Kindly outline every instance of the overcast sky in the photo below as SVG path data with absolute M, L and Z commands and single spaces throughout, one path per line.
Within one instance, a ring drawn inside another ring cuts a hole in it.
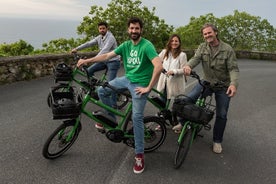
M 155 15 L 156 15 L 160 18 L 165 20 L 167 24 L 172 25 L 176 27 L 188 24 L 191 16 L 198 17 L 201 15 L 205 15 L 208 13 L 213 13 L 215 17 L 220 17 L 233 14 L 233 10 L 244 11 L 252 15 L 261 17 L 262 20 L 266 19 L 276 28 L 276 0 L 142 0 L 142 3 L 149 8 L 156 7 Z M 97 5 L 106 8 L 108 3 L 112 0 L 0 0 L 0 17 L 12 17 L 54 19 L 82 21 L 82 17 L 88 15 L 91 5 Z

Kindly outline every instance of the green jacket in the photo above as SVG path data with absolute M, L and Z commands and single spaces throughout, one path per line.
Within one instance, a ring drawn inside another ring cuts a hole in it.
M 227 44 L 222 41 L 221 40 L 218 49 L 216 53 L 212 58 L 211 54 L 211 50 L 208 44 L 209 43 L 204 43 L 200 44 L 200 45 L 196 51 L 195 55 L 191 58 L 187 64 L 189 66 L 193 69 L 196 65 L 197 66 L 201 61 L 204 74 L 204 75 L 203 79 L 210 82 L 212 86 L 217 87 L 224 87 L 228 88 L 230 84 L 231 85 L 235 85 L 237 89 L 238 85 L 239 69 L 237 63 L 237 59 L 234 51 L 231 46 Z

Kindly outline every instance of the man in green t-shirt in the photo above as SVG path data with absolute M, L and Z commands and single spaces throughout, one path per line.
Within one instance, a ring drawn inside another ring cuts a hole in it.
M 153 86 L 157 83 L 160 74 L 163 68 L 162 66 L 162 62 L 155 49 L 152 43 L 144 38 L 141 37 L 143 27 L 143 23 L 141 19 L 134 17 L 128 20 L 128 33 L 131 39 L 123 43 L 113 51 L 102 55 L 87 59 L 80 59 L 77 64 L 78 67 L 91 62 L 101 62 L 118 55 L 120 55 L 123 61 L 125 72 L 125 76 L 115 78 L 115 79 L 109 82 L 109 84 L 115 87 L 119 90 L 129 90 L 131 94 L 133 106 L 132 114 L 132 118 L 134 126 L 135 152 L 135 164 L 133 168 L 134 173 L 142 173 L 144 170 L 144 124 L 143 126 L 144 109 L 147 101 L 147 97 Z M 112 89 L 99 87 L 98 92 L 99 96 L 102 102 L 112 107 L 116 107 L 116 101 L 109 97 L 115 92 Z

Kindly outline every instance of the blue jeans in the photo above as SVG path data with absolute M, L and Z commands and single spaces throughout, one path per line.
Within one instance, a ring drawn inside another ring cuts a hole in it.
M 93 76 L 95 72 L 103 70 L 107 68 L 108 69 L 108 73 L 107 80 L 110 81 L 114 79 L 115 78 L 120 67 L 120 61 L 118 60 L 111 60 L 113 61 L 109 61 L 103 62 L 95 63 L 92 65 L 88 67 L 88 72 L 89 76 Z
M 213 131 L 213 142 L 220 143 L 223 141 L 223 136 L 226 125 L 227 119 L 227 115 L 230 102 L 230 98 L 231 99 L 226 93 L 227 89 L 225 88 L 221 89 L 207 89 L 205 95 L 212 95 L 213 93 L 215 94 L 216 106 L 216 117 L 214 126 Z M 196 101 L 196 100 L 200 95 L 202 88 L 203 87 L 199 84 L 197 84 L 187 96 L 191 98 L 195 103 Z
M 124 76 L 120 77 L 118 77 L 113 80 L 109 82 L 109 84 L 117 88 L 117 90 L 122 91 L 129 90 L 131 94 L 132 98 L 132 117 L 134 134 L 135 146 L 135 154 L 144 153 L 144 124 L 143 120 L 144 116 L 144 111 L 147 100 L 147 95 L 148 97 L 149 93 L 141 95 L 137 95 L 135 91 L 136 86 L 137 87 L 141 87 L 142 86 L 137 83 L 132 83 Z M 116 100 L 114 101 L 111 94 L 115 92 L 111 89 L 107 87 L 106 88 L 100 87 L 98 90 L 98 94 L 102 102 L 112 107 L 116 106 Z

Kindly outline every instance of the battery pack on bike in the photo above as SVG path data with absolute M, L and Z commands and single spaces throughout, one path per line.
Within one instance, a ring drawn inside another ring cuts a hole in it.
M 117 124 L 114 119 L 113 119 L 108 115 L 102 111 L 100 110 L 96 111 L 94 111 L 93 114 L 96 118 L 104 122 L 113 128 L 114 128 L 118 125 Z

